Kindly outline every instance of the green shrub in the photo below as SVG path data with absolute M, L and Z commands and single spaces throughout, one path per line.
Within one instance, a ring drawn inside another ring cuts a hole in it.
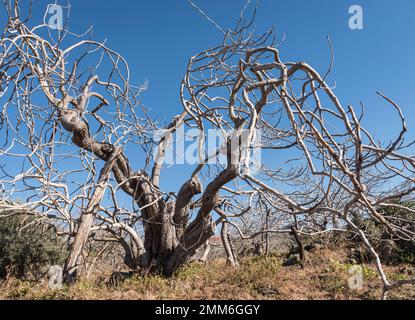
M 17 215 L 16 216 L 4 217 L 0 219 L 0 279 L 12 275 L 19 278 L 30 279 L 38 279 L 44 275 L 50 265 L 62 265 L 67 254 L 63 240 L 57 236 L 53 229 L 50 225 L 42 224 L 36 222 L 33 217 Z

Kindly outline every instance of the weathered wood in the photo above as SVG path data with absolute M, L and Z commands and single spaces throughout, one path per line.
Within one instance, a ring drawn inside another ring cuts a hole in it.
M 91 227 L 92 225 L 100 204 L 105 193 L 107 183 L 111 173 L 111 171 L 120 153 L 120 149 L 116 149 L 101 170 L 98 182 L 90 199 L 86 209 L 81 215 L 78 229 L 77 229 L 75 237 L 71 246 L 69 255 L 66 262 L 64 270 L 64 279 L 66 283 L 71 283 L 76 280 L 79 258 L 84 248 L 89 236 Z
M 300 257 L 301 263 L 302 268 L 304 268 L 306 263 L 306 258 L 304 246 L 301 235 L 298 232 L 298 231 L 295 226 L 292 225 L 291 227 L 292 233 L 295 239 L 298 246 L 298 252 Z
M 227 263 L 232 266 L 234 267 L 238 267 L 239 265 L 236 255 L 235 255 L 229 238 L 228 229 L 228 224 L 227 220 L 222 222 L 221 235 L 222 242 L 227 258 Z
M 206 263 L 207 260 L 210 252 L 211 250 L 211 246 L 209 242 L 209 240 L 207 240 L 204 245 L 204 250 L 200 258 L 199 257 L 199 262 Z

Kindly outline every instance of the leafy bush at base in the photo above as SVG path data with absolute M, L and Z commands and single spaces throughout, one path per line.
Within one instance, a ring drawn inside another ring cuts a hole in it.
M 63 265 L 67 253 L 62 239 L 57 236 L 53 229 L 49 226 L 40 224 L 35 221 L 33 217 L 17 215 L 13 216 L 0 218 L 0 279 L 12 275 L 19 278 L 30 279 L 39 279 L 48 271 L 48 267 L 52 265 Z

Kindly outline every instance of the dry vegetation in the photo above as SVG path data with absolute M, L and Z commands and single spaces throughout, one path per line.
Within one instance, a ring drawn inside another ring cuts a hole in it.
M 240 260 L 240 267 L 236 269 L 226 264 L 225 259 L 217 259 L 207 264 L 193 263 L 182 268 L 171 278 L 155 275 L 135 275 L 114 286 L 109 285 L 110 271 L 106 275 L 94 276 L 81 280 L 72 286 L 66 286 L 61 290 L 50 290 L 46 282 L 31 282 L 9 278 L 0 285 L 0 299 L 132 299 L 136 300 L 145 299 L 262 299 L 378 299 L 382 292 L 382 284 L 378 276 L 374 265 L 366 264 L 362 265 L 364 277 L 364 288 L 360 290 L 350 290 L 346 281 L 350 275 L 346 272 L 351 265 L 349 260 L 344 258 L 347 254 L 347 248 L 333 248 L 331 249 L 317 249 L 308 255 L 308 266 L 303 269 L 298 265 L 282 267 L 283 257 L 271 256 L 248 257 Z M 391 279 L 400 280 L 413 277 L 415 270 L 415 266 L 402 264 L 397 266 L 385 266 L 385 270 Z M 390 292 L 389 299 L 415 299 L 415 290 L 413 286 L 404 286 Z

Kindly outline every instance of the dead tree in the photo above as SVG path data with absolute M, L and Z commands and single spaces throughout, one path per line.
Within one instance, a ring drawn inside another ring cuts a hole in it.
M 388 143 L 379 143 L 361 124 L 361 115 L 352 106 L 344 107 L 328 83 L 329 70 L 323 76 L 306 62 L 285 62 L 275 42 L 273 29 L 259 37 L 248 32 L 250 24 L 242 19 L 235 30 L 226 31 L 222 44 L 191 56 L 179 93 L 183 108 L 167 127 L 159 140 L 153 138 L 158 129 L 138 97 L 145 86 L 132 86 L 127 62 L 120 55 L 101 42 L 62 30 L 56 39 L 48 39 L 48 25 L 31 26 L 29 18 L 21 17 L 18 0 L 4 4 L 9 19 L 0 41 L 0 98 L 2 102 L 0 124 L 2 148 L 0 155 L 3 159 L 24 160 L 19 173 L 8 172 L 6 166 L 2 167 L 0 202 L 6 213 L 10 202 L 23 194 L 27 197 L 20 209 L 40 217 L 54 216 L 59 227 L 70 235 L 72 244 L 66 272 L 72 274 L 89 231 L 106 230 L 125 250 L 125 262 L 132 268 L 156 269 L 170 276 L 192 256 L 215 232 L 212 212 L 220 210 L 222 217 L 218 222 L 226 221 L 243 237 L 251 237 L 255 234 L 292 231 L 274 226 L 246 235 L 239 224 L 255 211 L 251 204 L 259 197 L 279 215 L 285 218 L 295 215 L 301 218 L 300 234 L 314 234 L 328 231 L 319 227 L 321 222 L 334 217 L 351 226 L 361 237 L 373 255 L 386 292 L 402 283 L 390 282 L 384 272 L 379 257 L 364 233 L 350 218 L 351 213 L 367 216 L 381 224 L 392 237 L 414 242 L 414 232 L 379 212 L 377 208 L 391 206 L 394 200 L 414 196 L 415 157 L 406 153 L 406 123 L 400 108 L 394 101 L 379 92 L 380 97 L 395 110 L 401 125 L 396 139 Z M 161 190 L 160 183 L 166 152 L 172 136 L 180 126 L 199 130 L 198 163 L 177 191 Z M 223 144 L 210 154 L 202 147 L 210 129 L 223 134 Z M 128 155 L 128 149 L 143 147 L 145 161 Z M 255 162 L 256 151 L 272 153 L 271 161 Z M 120 205 L 120 192 L 131 198 L 131 206 Z M 374 179 L 381 182 L 380 188 L 367 188 Z M 104 164 L 111 174 L 96 175 Z

